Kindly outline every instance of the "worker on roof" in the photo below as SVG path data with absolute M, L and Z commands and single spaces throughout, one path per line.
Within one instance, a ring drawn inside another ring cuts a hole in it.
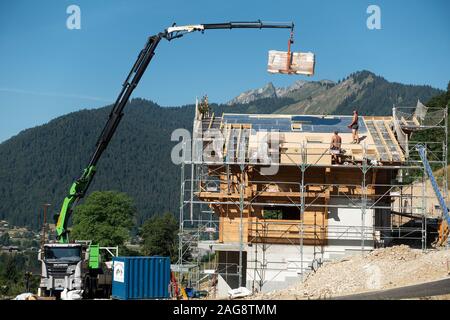
M 330 148 L 330 152 L 332 155 L 332 160 L 337 163 L 340 164 L 341 162 L 340 156 L 341 154 L 341 150 L 342 138 L 339 136 L 338 131 L 334 131 L 334 133 L 331 140 Z
M 358 112 L 357 110 L 353 110 L 353 116 L 351 124 L 347 127 L 351 129 L 352 129 L 352 139 L 353 139 L 352 143 L 358 143 L 360 142 L 358 134 L 359 125 L 358 124 Z
M 201 113 L 203 118 L 211 116 L 210 115 L 210 110 L 209 106 L 208 97 L 207 95 L 204 95 L 202 98 L 198 108 L 200 112 Z

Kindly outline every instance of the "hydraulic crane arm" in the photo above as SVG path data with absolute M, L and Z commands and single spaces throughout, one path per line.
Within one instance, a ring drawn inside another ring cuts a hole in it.
M 156 49 L 159 43 L 163 38 L 169 41 L 181 37 L 187 33 L 212 29 L 249 29 L 247 28 L 261 29 L 265 28 L 288 29 L 292 31 L 294 27 L 294 23 L 266 23 L 259 20 L 254 22 L 234 22 L 211 24 L 205 24 L 182 26 L 173 25 L 160 33 L 149 37 L 144 47 L 140 52 L 132 68 L 123 84 L 122 89 L 117 98 L 110 113 L 107 121 L 96 144 L 96 148 L 87 166 L 83 171 L 81 176 L 72 184 L 68 194 L 64 200 L 58 219 L 56 227 L 57 238 L 62 243 L 68 243 L 68 239 L 67 224 L 73 209 L 77 202 L 84 197 L 93 179 L 96 172 L 96 166 L 103 153 L 111 140 L 123 116 L 123 111 L 134 89 L 135 89 L 153 57 Z
M 440 207 L 442 211 L 442 218 L 439 226 L 438 233 L 438 238 L 434 244 L 437 246 L 442 246 L 446 244 L 448 240 L 449 234 L 450 218 L 449 209 L 447 205 L 446 200 L 442 194 L 433 173 L 433 171 L 427 158 L 426 151 L 426 146 L 419 144 L 415 146 L 422 161 L 426 173 L 429 178 L 436 197 L 438 200 Z
M 294 23 L 279 23 L 263 22 L 260 20 L 252 22 L 229 22 L 225 23 L 203 24 L 196 25 L 178 26 L 174 24 L 170 27 L 166 29 L 162 36 L 163 37 L 170 41 L 171 40 L 182 36 L 186 33 L 195 31 L 199 31 L 203 32 L 204 30 L 221 29 L 265 29 L 269 28 L 274 29 L 291 29 L 292 32 L 294 28 Z

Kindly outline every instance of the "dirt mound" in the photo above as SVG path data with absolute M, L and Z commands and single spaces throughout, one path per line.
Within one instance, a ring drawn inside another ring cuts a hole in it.
M 344 258 L 338 261 L 327 262 L 314 273 L 309 274 L 304 282 L 283 290 L 252 296 L 256 299 L 321 299 L 376 290 L 380 290 L 440 279 L 448 275 L 448 267 L 450 259 L 450 250 L 436 250 L 424 252 L 418 249 L 413 249 L 404 245 L 374 250 L 366 255 L 356 255 Z

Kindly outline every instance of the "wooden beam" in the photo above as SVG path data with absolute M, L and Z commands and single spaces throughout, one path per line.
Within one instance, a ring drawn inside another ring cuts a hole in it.
M 224 149 L 225 149 L 224 151 L 224 155 L 227 155 L 228 151 L 228 146 L 230 142 L 231 131 L 232 131 L 231 125 L 227 125 L 227 130 L 228 130 L 226 139 Z
M 401 149 L 394 135 L 394 134 L 390 128 L 387 122 L 388 121 L 384 121 L 384 125 L 392 141 L 395 145 L 396 149 L 400 156 L 401 161 L 405 161 L 405 158 Z
M 236 156 L 236 160 L 240 159 L 239 158 L 240 148 L 240 142 L 242 134 L 243 129 L 241 124 L 239 127 L 239 133 L 236 145 L 235 156 Z
M 367 129 L 367 132 L 370 136 L 371 134 L 372 139 L 374 142 L 375 144 L 375 141 L 374 137 L 373 137 L 371 132 L 370 132 L 368 124 L 371 123 L 373 124 L 373 120 L 369 119 L 368 118 L 366 122 L 366 117 L 363 117 L 363 119 Z M 377 159 L 381 159 L 382 158 L 381 155 L 378 150 L 377 146 L 375 145 L 375 152 L 377 156 Z M 353 155 L 353 150 L 352 152 L 352 157 Z M 371 118 L 373 117 L 368 117 Z M 362 156 L 362 151 L 361 154 Z M 355 150 L 357 150 L 356 148 Z M 362 150 L 362 147 L 361 148 Z
M 373 123 L 376 130 L 384 146 L 385 150 L 388 155 L 391 162 L 393 161 L 393 158 L 391 153 L 386 143 L 378 126 L 377 121 L 374 121 Z
M 208 127 L 208 129 L 212 129 L 211 128 L 214 118 L 214 113 L 213 113 L 210 120 Z

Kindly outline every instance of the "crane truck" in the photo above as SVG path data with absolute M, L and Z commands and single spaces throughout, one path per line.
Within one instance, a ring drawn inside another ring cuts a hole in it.
M 68 221 L 75 206 L 85 195 L 96 173 L 96 167 L 103 153 L 108 146 L 124 114 L 124 109 L 133 91 L 136 87 L 152 59 L 156 49 L 162 39 L 170 41 L 181 37 L 188 33 L 219 29 L 290 29 L 291 33 L 290 43 L 292 43 L 292 34 L 294 27 L 294 23 L 269 23 L 258 20 L 253 22 L 235 22 L 203 24 L 180 26 L 174 24 L 160 33 L 150 36 L 137 58 L 123 84 L 120 92 L 113 106 L 106 123 L 96 143 L 95 150 L 80 177 L 73 182 L 57 216 L 56 231 L 57 243 L 45 243 L 39 254 L 39 260 L 41 264 L 41 271 L 40 294 L 46 296 L 58 296 L 63 291 L 77 290 L 86 297 L 92 297 L 103 285 L 102 292 L 107 295 L 110 282 L 110 273 L 101 261 L 100 247 L 96 244 L 84 243 L 73 243 L 69 242 Z

